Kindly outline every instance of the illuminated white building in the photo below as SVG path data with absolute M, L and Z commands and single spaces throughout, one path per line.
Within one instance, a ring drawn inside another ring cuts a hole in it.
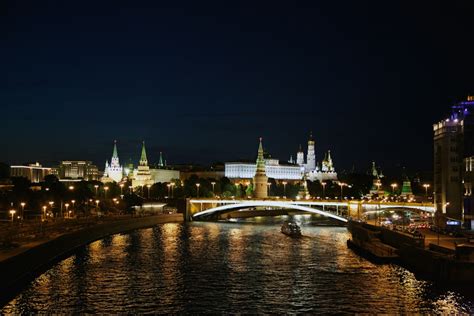
M 299 165 L 284 164 L 280 164 L 277 159 L 265 159 L 265 173 L 268 178 L 273 178 L 279 180 L 301 180 L 303 174 L 301 169 Z M 249 179 L 254 177 L 256 173 L 256 163 L 236 162 L 225 163 L 225 177 L 232 179 Z
M 116 140 L 114 143 L 113 153 L 110 164 L 107 160 L 106 162 L 104 176 L 101 180 L 103 181 L 101 182 L 108 182 L 113 181 L 118 182 L 122 181 L 123 177 L 123 167 L 120 165 L 119 160 L 117 149 Z
M 296 158 L 296 165 L 291 157 L 288 163 L 280 163 L 278 159 L 265 158 L 265 172 L 268 178 L 273 178 L 279 180 L 302 180 L 304 175 L 308 181 L 314 181 L 337 180 L 337 174 L 334 167 L 330 151 L 326 153 L 324 158 L 320 165 L 316 161 L 315 143 L 311 134 L 308 143 L 308 149 L 305 163 L 305 155 L 301 147 L 297 153 Z M 256 172 L 256 164 L 253 162 L 229 162 L 225 164 L 225 177 L 232 179 L 250 179 L 254 177 Z

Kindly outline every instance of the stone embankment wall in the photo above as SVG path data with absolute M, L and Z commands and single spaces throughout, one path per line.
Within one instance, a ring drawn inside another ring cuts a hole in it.
M 54 263 L 66 257 L 71 254 L 78 248 L 110 235 L 129 231 L 137 229 L 151 227 L 161 223 L 178 222 L 183 222 L 183 214 L 167 214 L 163 215 L 145 217 L 124 219 L 116 221 L 100 223 L 91 227 L 64 235 L 41 244 L 17 255 L 0 262 L 0 306 L 13 296 L 19 290 L 33 278 L 42 273 Z
M 399 250 L 399 254 L 403 264 L 418 275 L 443 282 L 461 285 L 466 284 L 472 284 L 474 281 L 474 263 L 465 261 L 457 261 L 451 256 L 425 249 L 404 245 Z

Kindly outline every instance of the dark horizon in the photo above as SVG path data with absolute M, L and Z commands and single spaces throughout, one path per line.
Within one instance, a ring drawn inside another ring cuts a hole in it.
M 9 1 L 2 24 L 2 47 L 0 64 L 6 75 L 0 82 L 3 118 L 0 122 L 0 161 L 12 164 L 37 161 L 46 165 L 62 160 L 91 160 L 101 169 L 112 153 L 113 140 L 117 140 L 121 162 L 138 161 L 142 139 L 146 141 L 149 160 L 157 163 L 160 150 L 169 164 L 192 162 L 203 164 L 255 157 L 258 144 L 258 137 L 262 136 L 266 150 L 283 162 L 295 155 L 300 143 L 305 149 L 310 130 L 315 137 L 317 161 L 321 161 L 326 151 L 331 150 L 337 171 L 353 168 L 363 171 L 375 160 L 384 170 L 404 166 L 411 170 L 432 170 L 432 125 L 449 114 L 451 105 L 474 92 L 472 45 L 470 40 L 474 25 L 471 15 L 473 5 L 467 1 L 445 4 L 441 2 L 384 4 L 376 3 L 316 4 L 312 7 L 292 4 L 256 4 L 251 7 L 191 4 L 180 7 L 167 6 L 159 7 L 142 2 L 127 5 L 100 3 L 93 6 L 51 2 L 33 3 Z

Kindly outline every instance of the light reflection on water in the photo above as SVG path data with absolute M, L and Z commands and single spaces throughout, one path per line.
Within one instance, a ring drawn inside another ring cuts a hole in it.
M 292 239 L 278 232 L 282 218 L 261 219 L 239 223 L 214 223 L 166 224 L 125 234 L 114 235 L 86 246 L 72 256 L 62 261 L 32 282 L 30 286 L 2 309 L 2 313 L 33 313 L 42 312 L 65 313 L 122 313 L 127 312 L 196 313 L 204 312 L 217 313 L 237 312 L 248 313 L 313 313 L 317 312 L 336 313 L 469 313 L 474 311 L 474 304 L 460 293 L 439 288 L 430 282 L 417 280 L 412 273 L 395 265 L 377 265 L 360 257 L 347 248 L 348 233 L 344 227 L 318 227 L 310 225 L 310 217 L 301 218 L 304 238 Z

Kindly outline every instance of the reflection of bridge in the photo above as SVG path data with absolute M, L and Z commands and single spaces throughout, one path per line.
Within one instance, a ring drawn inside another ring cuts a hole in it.
M 342 201 L 338 200 L 296 200 L 274 199 L 254 200 L 256 199 L 242 199 L 238 200 L 232 199 L 193 199 L 188 199 L 187 208 L 187 218 L 197 219 L 202 217 L 221 214 L 226 212 L 239 211 L 247 209 L 289 209 L 317 214 L 332 218 L 343 222 L 347 222 L 347 217 L 360 218 L 364 213 L 374 211 L 383 211 L 387 209 L 434 213 L 434 205 L 430 203 L 398 202 L 346 200 Z

